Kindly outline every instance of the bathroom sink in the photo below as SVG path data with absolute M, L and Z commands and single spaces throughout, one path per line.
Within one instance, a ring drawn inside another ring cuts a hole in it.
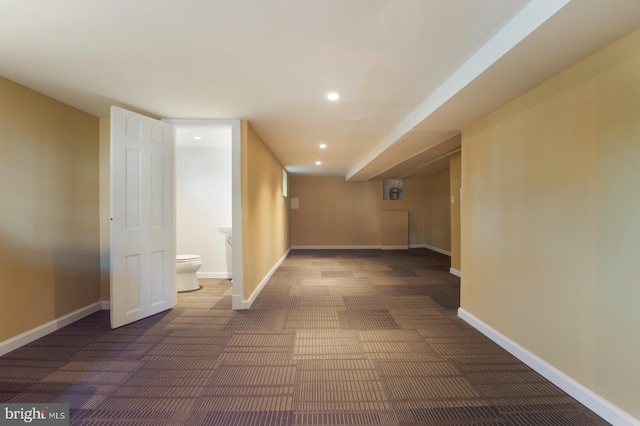
M 231 236 L 232 234 L 232 227 L 220 227 L 218 228 L 219 232 L 220 232 L 228 236 Z

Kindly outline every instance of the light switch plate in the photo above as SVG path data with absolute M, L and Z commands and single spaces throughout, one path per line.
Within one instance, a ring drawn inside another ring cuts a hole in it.
M 299 209 L 299 198 L 291 198 L 291 209 Z

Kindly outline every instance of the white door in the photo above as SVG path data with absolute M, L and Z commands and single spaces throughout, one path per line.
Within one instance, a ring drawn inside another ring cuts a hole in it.
M 116 328 L 171 308 L 176 304 L 174 226 L 174 146 L 172 125 L 116 107 L 111 107 L 111 225 L 110 230 L 111 250 L 111 327 Z

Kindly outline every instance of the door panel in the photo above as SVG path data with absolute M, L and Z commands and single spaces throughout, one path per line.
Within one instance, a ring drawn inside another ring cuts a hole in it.
M 174 153 L 173 130 L 171 125 L 116 107 L 112 107 L 111 118 L 111 326 L 115 328 L 172 308 L 176 302 L 175 274 L 173 169 Z

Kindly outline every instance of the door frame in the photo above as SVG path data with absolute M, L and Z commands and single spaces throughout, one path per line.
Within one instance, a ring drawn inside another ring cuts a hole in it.
M 209 127 L 230 126 L 232 130 L 232 239 L 233 243 L 232 250 L 232 309 L 237 310 L 244 309 L 243 304 L 243 270 L 242 247 L 242 157 L 241 120 L 237 119 L 162 119 L 161 121 L 174 125 L 174 137 L 176 127 Z M 174 174 L 174 204 L 176 199 L 175 172 Z M 177 241 L 175 237 L 175 222 L 174 225 L 174 241 Z

